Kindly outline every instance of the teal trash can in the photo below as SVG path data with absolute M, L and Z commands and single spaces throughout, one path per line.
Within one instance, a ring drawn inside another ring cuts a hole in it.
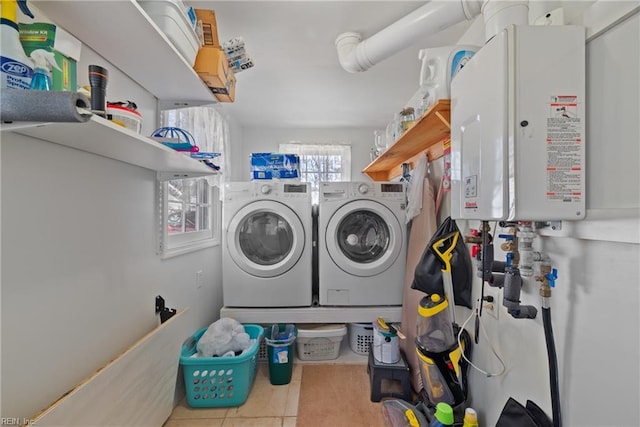
M 295 342 L 297 335 L 297 328 L 292 324 L 275 324 L 265 330 L 265 340 L 267 347 L 267 352 L 270 381 L 272 385 L 283 385 L 287 384 L 291 381 L 293 366 Z

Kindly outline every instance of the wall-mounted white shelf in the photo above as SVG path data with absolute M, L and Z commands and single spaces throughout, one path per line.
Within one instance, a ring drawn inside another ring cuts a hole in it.
M 152 170 L 157 171 L 160 178 L 164 180 L 196 177 L 217 174 L 214 170 L 196 160 L 190 158 L 151 139 L 124 128 L 100 117 L 94 115 L 87 123 L 16 123 L 0 125 L 3 136 L 9 132 L 28 136 L 95 154 Z
M 135 0 L 108 1 L 32 0 L 29 4 L 35 6 L 54 22 L 69 32 L 118 68 L 160 100 L 163 107 L 173 108 L 217 103 L 215 97 L 193 69 Z M 79 69 L 77 73 L 88 72 Z

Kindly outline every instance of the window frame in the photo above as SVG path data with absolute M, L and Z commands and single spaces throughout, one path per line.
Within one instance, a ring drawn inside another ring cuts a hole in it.
M 209 229 L 201 231 L 186 231 L 170 234 L 168 230 L 169 224 L 168 220 L 170 199 L 167 179 L 171 179 L 159 173 L 157 177 L 156 199 L 156 215 L 157 219 L 156 246 L 157 253 L 163 258 L 168 258 L 211 247 L 221 245 L 222 223 L 222 205 L 221 196 L 222 174 L 229 169 L 228 158 L 225 154 L 229 148 L 229 124 L 217 106 L 196 106 L 163 110 L 158 112 L 158 123 L 162 126 L 178 127 L 190 133 L 199 147 L 201 152 L 211 152 L 221 154 L 214 162 L 222 168 L 222 172 L 203 177 L 185 179 L 205 179 L 208 185 Z M 191 206 L 200 206 L 203 193 L 197 192 L 196 200 L 183 201 L 183 212 L 185 207 L 184 202 Z
M 209 229 L 200 231 L 184 232 L 173 234 L 169 234 L 168 229 L 168 210 L 169 202 L 168 191 L 169 181 L 158 181 L 158 193 L 159 197 L 158 204 L 158 252 L 164 260 L 165 259 L 220 245 L 221 227 L 221 218 L 222 212 L 219 186 L 209 184 L 208 179 L 205 183 L 208 189 L 209 207 Z M 191 179 L 205 179 L 207 178 L 188 178 Z M 195 204 L 203 204 L 197 200 Z

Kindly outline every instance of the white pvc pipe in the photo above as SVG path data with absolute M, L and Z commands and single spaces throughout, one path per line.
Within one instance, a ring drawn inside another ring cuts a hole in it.
M 338 53 L 339 62 L 345 70 L 352 73 L 365 71 L 374 65 L 415 42 L 418 38 L 434 34 L 442 30 L 467 19 L 471 19 L 480 14 L 483 0 L 460 0 L 458 1 L 433 1 L 426 4 L 363 41 L 360 34 L 351 32 L 342 34 L 337 37 L 335 43 Z
M 529 0 L 495 0 L 485 2 L 482 7 L 482 13 L 485 25 L 485 43 L 509 25 L 528 25 L 529 7 L 528 8 Z

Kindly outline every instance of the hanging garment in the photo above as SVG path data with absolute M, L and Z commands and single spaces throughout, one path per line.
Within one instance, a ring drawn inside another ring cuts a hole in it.
M 413 179 L 408 182 L 407 191 L 406 223 L 408 223 L 417 215 L 421 212 L 423 204 L 423 188 L 424 178 L 427 176 L 428 164 L 426 155 L 419 158 L 413 171 L 412 174 Z
M 431 237 L 435 233 L 437 226 L 434 191 L 428 177 L 423 176 L 419 177 L 414 175 L 411 180 L 423 179 L 422 208 L 419 214 L 413 218 L 410 226 L 409 241 L 407 250 L 406 269 L 401 317 L 402 321 L 402 332 L 407 337 L 399 342 L 409 365 L 411 373 L 411 381 L 413 389 L 418 393 L 422 388 L 422 382 L 418 357 L 415 345 L 416 330 L 419 302 L 426 295 L 422 292 L 411 288 L 414 278 L 414 272 Z

